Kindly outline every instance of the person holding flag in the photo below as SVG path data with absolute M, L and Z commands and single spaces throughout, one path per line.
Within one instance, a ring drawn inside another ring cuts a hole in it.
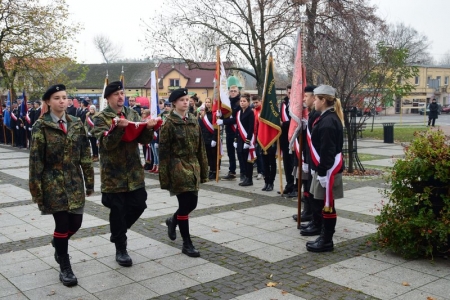
M 250 94 L 244 93 L 240 99 L 240 105 L 241 109 L 236 116 L 237 127 L 235 140 L 234 144 L 238 157 L 241 170 L 241 174 L 244 174 L 244 180 L 238 184 L 241 186 L 252 186 L 253 184 L 252 178 L 253 168 L 253 164 L 256 158 L 255 147 L 255 137 L 254 133 L 255 121 L 255 116 L 250 106 L 251 99 L 250 98 Z
M 308 141 L 312 162 L 311 166 L 313 177 L 310 190 L 314 197 L 315 202 L 313 207 L 321 208 L 322 214 L 322 229 L 319 237 L 314 241 L 310 241 L 306 243 L 307 250 L 313 252 L 323 252 L 332 251 L 334 247 L 332 238 L 335 231 L 337 217 L 334 200 L 343 197 L 343 188 L 342 173 L 344 168 L 342 159 L 343 137 L 343 125 L 344 121 L 342 108 L 339 100 L 335 96 L 335 89 L 328 85 L 321 85 L 314 90 L 315 100 L 314 104 L 315 110 L 319 112 L 320 116 L 315 119 L 308 134 Z

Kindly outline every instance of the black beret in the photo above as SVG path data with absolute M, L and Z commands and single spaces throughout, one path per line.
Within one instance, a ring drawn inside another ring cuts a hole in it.
M 313 93 L 315 88 L 318 86 L 313 85 L 309 85 L 304 88 L 304 92 L 309 92 Z
M 115 92 L 123 89 L 123 86 L 121 81 L 110 82 L 106 87 L 105 90 L 104 98 L 108 98 L 111 94 L 115 93 Z
M 34 101 L 34 103 L 36 103 L 40 105 L 41 105 L 41 102 L 38 100 Z
M 54 85 L 49 88 L 48 89 L 44 94 L 42 98 L 42 100 L 49 100 L 52 94 L 53 94 L 60 91 L 65 91 L 66 89 L 66 87 L 62 84 L 56 84 L 58 85 Z
M 188 90 L 185 88 L 179 88 L 181 89 L 177 89 L 173 91 L 172 91 L 169 97 L 169 102 L 173 102 L 180 98 L 181 97 L 188 95 Z
M 86 107 L 90 104 L 89 103 L 88 101 L 84 99 L 85 100 L 82 100 L 83 105 Z

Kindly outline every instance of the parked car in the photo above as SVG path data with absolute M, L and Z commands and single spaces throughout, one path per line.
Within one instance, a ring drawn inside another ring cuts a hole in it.
M 446 114 L 450 113 L 450 105 L 444 105 L 441 110 L 442 113 L 448 113 Z
M 438 115 L 440 115 L 442 110 L 442 106 L 439 102 L 438 104 Z M 419 109 L 419 113 L 420 115 L 424 115 L 424 109 L 423 107 Z M 429 103 L 426 108 L 426 115 L 428 115 L 430 110 L 429 109 Z

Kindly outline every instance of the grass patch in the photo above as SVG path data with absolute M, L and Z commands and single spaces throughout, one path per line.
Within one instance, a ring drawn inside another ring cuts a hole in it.
M 395 126 L 394 124 L 394 141 L 397 142 L 411 142 L 414 138 L 414 132 L 419 131 L 426 131 L 428 127 L 424 126 L 404 127 Z M 371 130 L 372 129 L 368 127 L 363 133 L 363 137 L 366 139 L 375 139 L 382 140 L 384 139 L 383 134 L 383 130 L 382 126 L 381 128 L 375 127 L 372 132 Z
M 358 153 L 358 158 L 359 156 L 360 161 L 367 161 L 374 160 L 390 158 L 388 157 L 390 156 L 376 155 L 362 153 Z

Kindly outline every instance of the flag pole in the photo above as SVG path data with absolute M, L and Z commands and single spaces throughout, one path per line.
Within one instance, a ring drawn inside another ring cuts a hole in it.
M 303 161 L 302 157 L 303 143 L 303 131 L 302 124 L 300 124 L 300 129 L 298 137 L 299 147 L 298 167 L 297 178 L 298 176 L 298 181 L 297 202 L 298 200 L 297 207 L 297 229 L 300 229 L 301 223 L 301 199 L 302 173 L 302 167 Z
M 216 89 L 217 101 L 218 101 L 217 105 L 218 109 L 221 109 L 220 88 L 220 52 L 219 47 L 217 47 L 216 54 L 216 77 L 217 79 L 215 85 Z M 216 182 L 220 181 L 219 180 L 220 157 L 221 153 L 220 150 L 221 146 L 220 131 L 220 126 L 217 126 L 217 139 L 216 150 L 217 154 L 216 163 Z
M 278 162 L 278 166 L 280 181 L 280 195 L 283 195 L 283 183 L 282 174 L 281 157 L 280 140 L 278 137 L 277 144 Z

